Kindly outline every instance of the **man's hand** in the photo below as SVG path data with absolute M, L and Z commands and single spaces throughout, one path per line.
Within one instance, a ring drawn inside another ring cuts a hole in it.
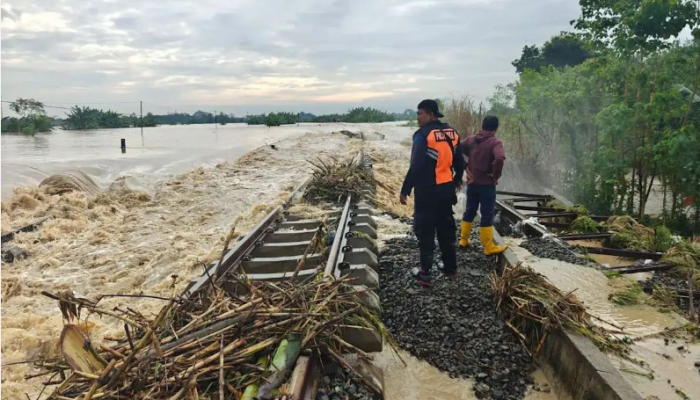
M 407 196 L 403 195 L 400 195 L 400 203 L 403 205 L 407 205 Z

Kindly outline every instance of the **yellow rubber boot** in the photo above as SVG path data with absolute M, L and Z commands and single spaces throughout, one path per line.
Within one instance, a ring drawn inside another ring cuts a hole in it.
M 472 226 L 472 222 L 461 221 L 461 231 L 460 236 L 459 247 L 468 247 L 470 244 L 469 236 L 470 236 Z
M 495 244 L 493 237 L 493 226 L 487 227 L 480 227 L 479 230 L 480 235 L 484 249 L 484 253 L 487 255 L 490 255 L 502 253 L 507 247 L 506 245 L 500 246 Z

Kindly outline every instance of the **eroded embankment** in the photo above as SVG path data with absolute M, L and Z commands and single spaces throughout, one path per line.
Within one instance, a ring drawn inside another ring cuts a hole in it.
M 307 160 L 326 155 L 346 155 L 357 151 L 360 142 L 341 135 L 308 134 L 299 138 L 280 141 L 275 150 L 268 147 L 260 148 L 231 163 L 224 163 L 208 169 L 199 168 L 160 185 L 153 197 L 121 185 L 95 195 L 80 191 L 52 195 L 47 188 L 17 189 L 11 200 L 2 204 L 2 228 L 13 229 L 42 217 L 51 217 L 37 232 L 17 234 L 13 243 L 29 252 L 31 257 L 11 264 L 3 264 L 2 289 L 2 364 L 36 358 L 52 357 L 57 351 L 57 342 L 63 323 L 55 302 L 41 295 L 41 291 L 57 292 L 70 289 L 78 295 L 95 299 L 104 294 L 131 294 L 144 293 L 167 296 L 180 292 L 190 279 L 201 274 L 202 264 L 220 257 L 224 240 L 232 225 L 237 222 L 237 232 L 244 233 L 276 205 L 286 200 L 290 191 L 309 174 Z M 3 367 L 2 399 L 22 399 L 24 391 L 34 396 L 41 387 L 40 379 L 24 382 L 24 376 L 31 371 L 30 363 Z M 101 300 L 104 308 L 129 306 L 143 313 L 156 312 L 163 304 L 156 300 L 112 298 Z M 92 340 L 98 342 L 105 336 L 122 335 L 122 326 L 97 319 L 89 319 L 86 329 Z

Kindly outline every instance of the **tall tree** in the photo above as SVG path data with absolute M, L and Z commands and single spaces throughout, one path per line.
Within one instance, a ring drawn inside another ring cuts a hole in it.
M 650 52 L 667 47 L 671 44 L 669 39 L 677 36 L 685 27 L 692 27 L 694 36 L 700 34 L 700 2 L 696 0 L 579 0 L 582 13 L 578 20 L 571 21 L 575 28 L 582 32 L 591 40 L 599 45 L 613 48 L 624 54 L 633 54 L 639 51 Z
M 558 35 L 553 37 L 542 45 L 541 48 L 535 45 L 525 46 L 522 51 L 521 57 L 511 63 L 519 74 L 528 69 L 539 72 L 542 67 L 548 66 L 552 66 L 556 68 L 579 65 L 591 56 L 586 43 L 579 35 L 569 32 L 562 32 Z

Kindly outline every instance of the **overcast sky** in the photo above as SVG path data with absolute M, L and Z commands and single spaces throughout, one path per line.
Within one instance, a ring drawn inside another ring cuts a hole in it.
M 351 106 L 370 105 L 395 112 L 414 107 L 421 99 L 467 94 L 484 101 L 496 85 L 516 79 L 511 63 L 525 44 L 541 43 L 562 30 L 570 30 L 569 21 L 579 16 L 578 0 L 463 0 L 459 1 L 355 0 L 341 1 L 319 0 L 230 0 L 224 1 L 152 0 L 8 0 L 2 2 L 2 99 L 33 98 L 55 106 L 87 103 L 124 112 L 138 111 L 138 103 L 117 103 L 144 100 L 144 112 L 163 113 L 170 111 L 217 110 L 239 114 L 276 110 L 317 112 L 342 112 Z M 61 109 L 46 109 L 52 114 L 62 114 Z

